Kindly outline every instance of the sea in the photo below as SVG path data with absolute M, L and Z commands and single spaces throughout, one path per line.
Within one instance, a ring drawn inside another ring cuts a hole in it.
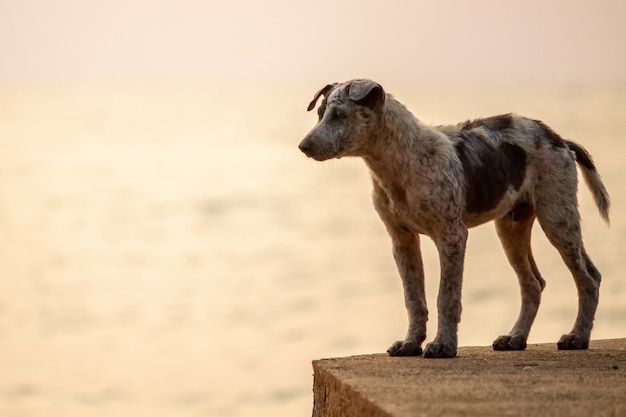
M 15 417 L 307 416 L 312 410 L 312 359 L 379 353 L 405 335 L 407 323 L 401 284 L 391 254 L 390 241 L 372 206 L 370 177 L 362 160 L 347 158 L 320 163 L 306 158 L 296 147 L 318 118 L 305 110 L 314 93 L 328 81 L 293 83 L 125 83 L 0 86 L 0 416 Z M 525 84 L 402 83 L 390 79 L 382 85 L 425 123 L 443 124 L 511 112 L 542 120 L 562 136 L 585 145 L 593 157 L 613 200 L 610 227 L 601 219 L 581 179 L 579 196 L 584 242 L 603 277 L 593 339 L 626 338 L 626 84 L 529 83 Z M 489 345 L 512 327 L 520 308 L 519 287 L 490 223 L 471 230 L 466 254 L 460 346 Z M 559 256 L 535 224 L 532 248 L 547 285 L 528 343 L 554 343 L 572 327 L 577 309 L 575 284 Z M 436 333 L 436 298 L 439 275 L 438 253 L 430 240 L 422 239 L 430 317 L 427 341 Z M 419 358 L 406 366 L 421 366 Z

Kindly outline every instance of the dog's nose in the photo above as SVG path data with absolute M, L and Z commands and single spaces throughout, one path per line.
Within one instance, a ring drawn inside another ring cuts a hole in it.
M 304 140 L 298 146 L 301 151 L 307 155 L 311 148 L 311 144 L 310 141 Z

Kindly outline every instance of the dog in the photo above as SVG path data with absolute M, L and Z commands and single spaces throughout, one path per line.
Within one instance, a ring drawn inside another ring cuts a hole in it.
M 597 305 L 601 275 L 583 247 L 577 199 L 577 163 L 603 219 L 609 223 L 609 197 L 590 155 L 581 145 L 562 138 L 543 122 L 513 114 L 507 114 L 464 122 L 456 125 L 429 126 L 420 122 L 398 101 L 377 83 L 365 78 L 326 85 L 315 94 L 307 110 L 313 110 L 322 96 L 317 123 L 301 142 L 298 148 L 307 156 L 318 161 L 344 157 L 361 157 L 371 172 L 374 206 L 391 238 L 393 256 L 402 280 L 409 321 L 405 339 L 394 343 L 387 351 L 390 356 L 455 357 L 457 352 L 457 330 L 461 314 L 461 293 L 464 257 L 469 228 L 494 220 L 498 236 L 521 287 L 522 307 L 518 318 L 511 331 L 492 342 L 494 350 L 525 350 L 529 332 L 537 312 L 545 282 L 536 265 L 530 247 L 531 229 L 535 218 L 572 273 L 578 292 L 578 313 L 572 330 L 561 337 L 557 345 L 558 349 L 587 349 Z M 427 309 L 424 286 L 424 274 L 420 246 L 421 234 L 430 237 L 436 245 L 440 257 L 441 274 L 437 301 L 438 327 L 434 340 L 422 349 L 426 334 Z

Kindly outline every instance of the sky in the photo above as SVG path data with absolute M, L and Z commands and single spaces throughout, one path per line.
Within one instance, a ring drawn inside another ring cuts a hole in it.
M 471 0 L 418 1 L 294 0 L 161 0 L 0 0 L 0 83 L 53 81 L 160 80 L 286 80 L 337 79 L 359 77 L 393 77 L 403 80 L 464 80 L 621 81 L 626 79 L 626 2 L 622 0 L 531 0 L 521 1 Z

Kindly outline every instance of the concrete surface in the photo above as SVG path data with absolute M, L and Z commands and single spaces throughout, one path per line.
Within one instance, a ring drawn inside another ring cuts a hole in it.
M 592 341 L 589 350 L 577 351 L 558 351 L 555 344 L 529 345 L 526 351 L 512 352 L 494 352 L 491 347 L 460 347 L 457 359 L 394 358 L 381 354 L 317 360 L 313 362 L 314 374 L 314 417 L 353 417 L 475 416 L 487 417 L 494 416 L 626 416 L 626 339 Z

